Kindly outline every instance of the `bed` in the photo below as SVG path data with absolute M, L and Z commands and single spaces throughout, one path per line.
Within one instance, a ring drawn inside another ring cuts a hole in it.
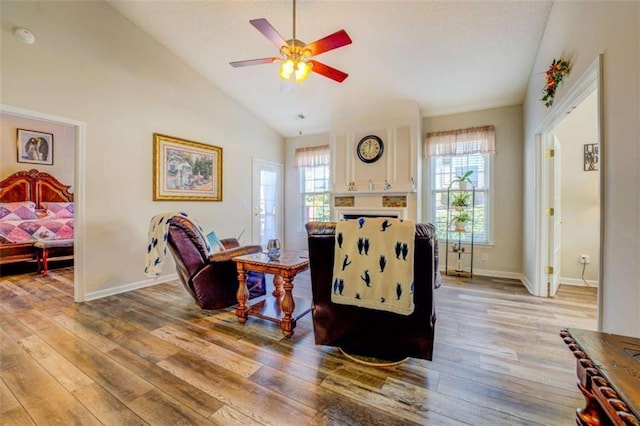
M 0 264 L 17 262 L 36 259 L 36 249 L 34 245 L 37 241 L 50 240 L 73 240 L 74 229 L 73 194 L 69 192 L 70 185 L 63 184 L 50 174 L 34 169 L 26 171 L 19 171 L 0 181 Z M 73 255 L 73 249 L 71 244 L 59 255 Z

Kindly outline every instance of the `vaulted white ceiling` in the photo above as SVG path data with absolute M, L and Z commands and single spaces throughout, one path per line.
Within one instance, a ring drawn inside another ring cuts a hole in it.
M 292 1 L 111 1 L 110 5 L 169 49 L 280 134 L 285 137 L 329 131 L 332 117 L 389 102 L 411 100 L 417 103 L 423 116 L 432 116 L 522 103 L 530 75 L 543 72 L 532 68 L 552 5 L 550 1 L 338 1 L 301 0 L 297 4 L 296 38 L 309 43 L 341 29 L 346 30 L 354 43 L 318 56 L 319 61 L 348 73 L 349 77 L 341 84 L 315 73 L 288 93 L 281 91 L 278 63 L 237 68 L 228 65 L 231 61 L 278 56 L 277 48 L 249 23 L 249 19 L 266 18 L 286 40 L 292 37 Z M 544 81 L 541 74 L 540 87 L 542 92 Z

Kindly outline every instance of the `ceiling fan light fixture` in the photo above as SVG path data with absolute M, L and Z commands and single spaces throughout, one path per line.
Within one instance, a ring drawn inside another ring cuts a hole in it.
M 296 67 L 295 78 L 296 82 L 305 80 L 309 75 L 312 69 L 312 64 L 309 63 L 304 61 L 299 61 L 301 62 L 298 62 Z
M 340 30 L 308 44 L 296 39 L 296 0 L 293 0 L 293 37 L 286 41 L 271 24 L 264 18 L 255 19 L 248 21 L 279 49 L 280 57 L 270 57 L 230 62 L 230 65 L 236 68 L 254 65 L 282 62 L 280 68 L 279 77 L 287 81 L 294 80 L 298 82 L 304 81 L 312 71 L 337 82 L 342 83 L 349 75 L 314 59 L 318 55 L 353 43 L 345 30 Z
M 290 58 L 282 62 L 280 70 L 279 76 L 286 81 L 290 81 L 292 76 L 294 76 L 295 82 L 300 82 L 306 79 L 309 75 L 312 69 L 312 64 L 308 63 L 304 61 L 297 61 Z
M 279 76 L 283 79 L 287 81 L 289 81 L 291 77 L 295 70 L 295 64 L 293 60 L 292 59 L 288 59 L 284 61 L 281 64 Z

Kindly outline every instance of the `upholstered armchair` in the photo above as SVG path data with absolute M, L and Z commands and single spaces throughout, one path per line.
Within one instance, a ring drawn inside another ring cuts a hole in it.
M 432 360 L 436 316 L 434 306 L 434 289 L 439 286 L 438 263 L 438 248 L 433 225 L 420 223 L 416 224 L 413 273 L 414 285 L 413 301 L 414 309 L 410 316 L 380 310 L 333 303 L 332 298 L 333 285 L 332 279 L 336 241 L 335 234 L 336 222 L 310 222 L 305 225 L 307 230 L 313 305 L 312 317 L 316 345 L 338 346 L 348 354 L 379 358 L 386 360 L 397 360 L 408 357 L 420 358 L 428 360 Z
M 169 227 L 167 243 L 175 261 L 177 273 L 184 287 L 202 309 L 218 309 L 237 304 L 236 294 L 239 286 L 236 264 L 231 258 L 241 255 L 259 252 L 262 248 L 258 245 L 240 246 L 236 238 L 223 239 L 220 241 L 225 249 L 208 255 L 201 233 L 197 231 L 190 220 L 177 216 L 172 219 Z M 247 284 L 251 298 L 266 294 L 264 274 L 256 274 L 249 277 Z

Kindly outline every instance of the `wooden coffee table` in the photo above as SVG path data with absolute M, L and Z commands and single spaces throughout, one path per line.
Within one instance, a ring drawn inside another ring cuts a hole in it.
M 293 297 L 294 277 L 299 273 L 309 268 L 308 251 L 282 250 L 280 257 L 276 260 L 270 260 L 265 253 L 258 253 L 234 257 L 237 267 L 239 283 L 237 295 L 238 304 L 236 308 L 236 315 L 240 323 L 245 323 L 250 315 L 275 322 L 280 326 L 285 337 L 291 337 L 298 319 L 311 311 L 312 305 L 310 300 Z M 274 290 L 271 295 L 251 306 L 247 306 L 249 294 L 246 284 L 246 271 L 253 271 L 274 274 Z
M 636 338 L 579 329 L 563 329 L 560 334 L 577 360 L 578 387 L 585 398 L 585 407 L 576 410 L 576 424 L 581 425 L 597 426 L 606 425 L 640 425 L 640 339 Z

